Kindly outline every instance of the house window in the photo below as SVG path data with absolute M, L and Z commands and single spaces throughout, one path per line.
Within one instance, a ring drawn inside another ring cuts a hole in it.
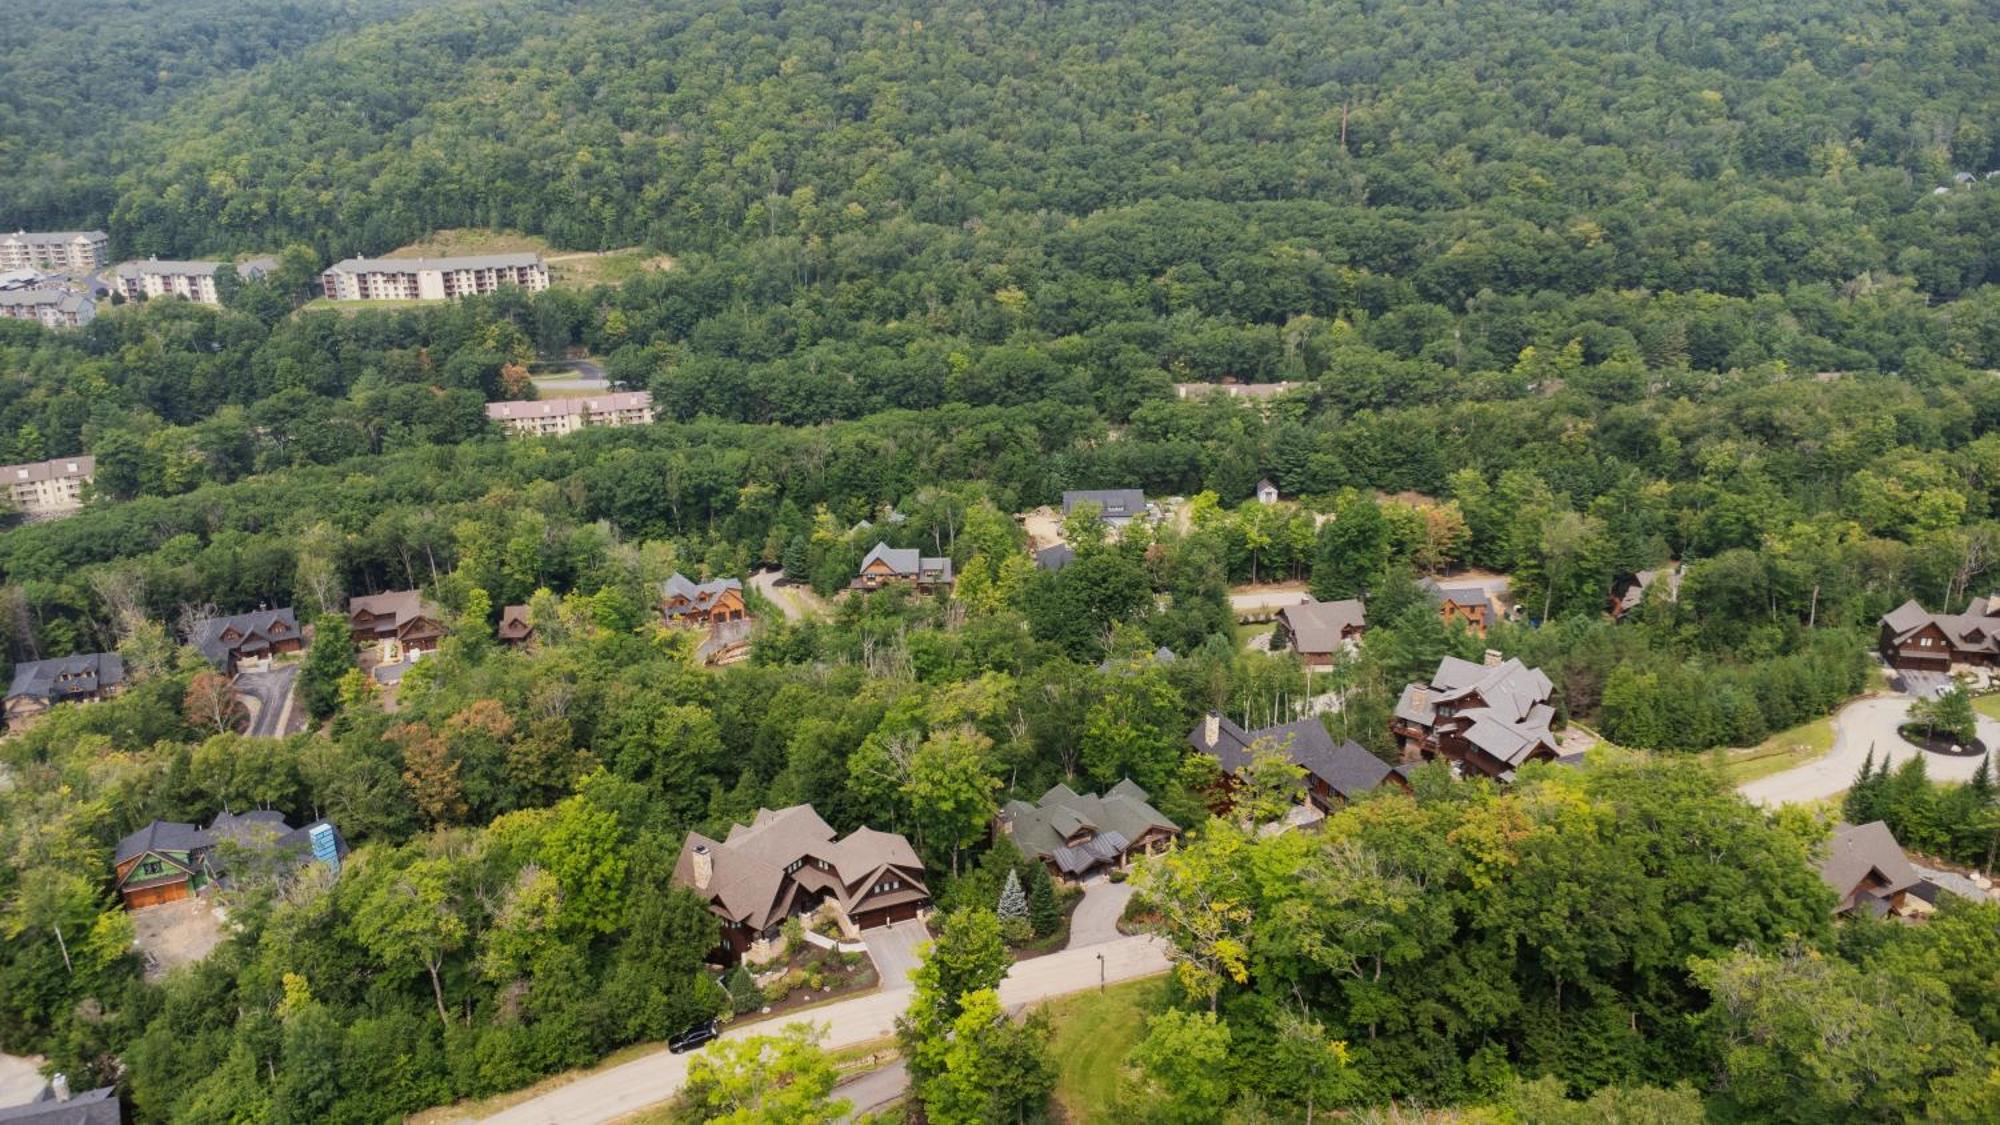
M 804 864 L 805 860 L 802 858 L 791 863 L 785 868 L 785 874 L 790 875 L 798 871 Z
M 876 884 L 871 893 L 878 894 L 900 889 L 902 885 L 899 879 L 886 879 Z

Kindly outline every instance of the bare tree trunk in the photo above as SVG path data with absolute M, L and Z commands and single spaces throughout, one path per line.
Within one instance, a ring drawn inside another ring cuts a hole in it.
M 52 923 L 51 928 L 57 941 L 68 972 L 73 976 L 74 972 L 73 965 L 59 924 Z
M 440 962 L 436 961 L 426 960 L 426 966 L 434 992 L 434 997 L 437 1009 L 441 1022 L 445 1027 L 449 1028 L 449 1018 L 442 990 L 439 972 Z

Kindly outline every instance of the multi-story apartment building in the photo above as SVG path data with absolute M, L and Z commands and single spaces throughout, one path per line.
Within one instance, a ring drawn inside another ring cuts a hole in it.
M 534 293 L 549 288 L 549 269 L 538 253 L 515 253 L 430 259 L 346 259 L 328 268 L 321 277 L 326 297 L 336 300 L 393 300 L 448 299 L 473 294 L 490 294 L 505 285 L 515 285 Z
M 654 419 L 650 392 L 638 391 L 615 393 L 592 397 L 487 403 L 487 417 L 502 426 L 513 436 L 551 436 L 566 435 L 591 426 L 627 426 L 651 424 Z
M 31 268 L 24 267 L 0 272 L 0 317 L 36 320 L 50 328 L 82 327 L 95 317 L 95 301 L 87 291 L 60 278 L 44 276 Z
M 221 303 L 214 279 L 221 263 L 214 261 L 168 261 L 150 259 L 122 263 L 116 268 L 115 279 L 118 291 L 128 300 L 152 299 L 167 296 L 178 296 L 198 303 L 217 305 Z
M 94 458 L 88 454 L 42 462 L 0 467 L 0 477 L 6 481 L 9 499 L 14 509 L 28 516 L 44 516 L 72 511 L 82 505 L 84 487 L 91 482 L 94 472 Z
M 101 267 L 107 262 L 108 236 L 103 231 L 32 232 L 18 231 L 0 237 L 0 270 L 31 268 L 56 271 L 90 271 Z

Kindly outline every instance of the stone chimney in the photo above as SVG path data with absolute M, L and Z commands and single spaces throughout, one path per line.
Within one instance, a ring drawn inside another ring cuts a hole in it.
M 1500 651 L 1496 649 L 1487 649 L 1484 653 L 1483 665 L 1490 668 L 1501 666 L 1503 660 L 1502 655 Z
M 704 844 L 696 844 L 693 853 L 693 871 L 695 886 L 699 889 L 706 890 L 713 879 L 713 859 L 709 847 Z
M 1205 745 L 1212 748 L 1219 743 L 1221 715 L 1215 711 L 1210 711 L 1204 716 L 1203 727 L 1203 736 Z
M 50 1086 L 55 1102 L 68 1102 L 71 1098 L 71 1092 L 67 1075 L 59 1072 L 51 1078 Z

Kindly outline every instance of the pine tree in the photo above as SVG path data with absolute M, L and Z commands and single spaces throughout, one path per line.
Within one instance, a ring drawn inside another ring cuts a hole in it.
M 1056 902 L 1053 883 L 1045 866 L 1038 863 L 1032 867 L 1028 890 L 1028 915 L 1034 934 L 1038 937 L 1047 937 L 1060 927 L 1062 920 L 1060 910 Z
M 723 979 L 723 987 L 729 997 L 732 1009 L 739 1016 L 756 1010 L 763 1004 L 764 996 L 746 966 L 740 963 Z
M 1887 776 L 1886 761 L 1883 772 L 1879 775 L 1875 771 L 1874 748 L 1871 744 L 1856 780 L 1846 795 L 1843 805 L 1843 815 L 1852 824 L 1866 824 L 1878 818 L 1879 794 L 1881 783 Z
M 1029 906 L 1028 899 L 1019 879 L 1018 871 L 1009 869 L 1006 882 L 999 896 L 997 907 L 997 914 L 1003 922 L 1028 920 Z
M 1967 783 L 1967 787 L 1979 797 L 1979 803 L 1983 804 L 1992 801 L 1994 789 L 1991 773 L 1991 752 L 1983 756 L 1980 763 Z

